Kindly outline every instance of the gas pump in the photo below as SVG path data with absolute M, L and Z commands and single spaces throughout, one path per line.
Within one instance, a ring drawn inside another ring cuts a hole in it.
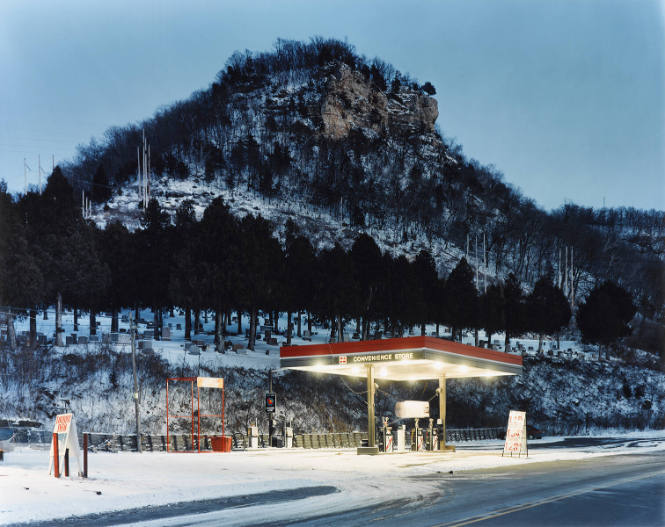
M 412 443 L 412 450 L 419 451 L 423 451 L 425 448 L 423 429 L 419 427 L 419 418 L 415 418 L 414 437 Z
M 382 431 L 382 437 L 383 451 L 387 453 L 393 453 L 393 441 L 392 428 L 388 427 L 388 423 L 389 417 L 382 417 L 383 424 Z
M 433 419 L 430 419 L 430 423 L 431 443 L 431 448 L 429 448 L 433 451 L 438 451 L 439 449 L 439 436 L 437 427 L 433 426 Z
M 249 448 L 258 448 L 259 444 L 259 439 L 258 426 L 249 426 L 248 429 L 248 434 L 247 432 L 248 438 Z
M 286 418 L 284 421 L 284 425 L 283 446 L 286 448 L 292 448 L 293 446 L 293 429 L 291 426 L 287 426 L 286 423 Z
M 406 449 L 406 426 L 401 424 L 397 430 L 396 443 L 396 447 L 398 452 L 404 452 Z
M 427 431 L 426 451 L 427 450 L 434 450 L 433 445 L 434 445 L 433 440 L 434 440 L 433 429 L 433 419 L 429 417 L 429 425 Z

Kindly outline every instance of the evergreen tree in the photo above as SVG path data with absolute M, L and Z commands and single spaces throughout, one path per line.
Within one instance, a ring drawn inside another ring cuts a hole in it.
M 62 173 L 60 167 L 56 166 L 49 178 L 42 194 L 25 200 L 23 211 L 25 220 L 29 228 L 30 245 L 37 250 L 37 255 L 44 279 L 44 291 L 46 298 L 54 299 L 56 307 L 55 328 L 55 346 L 64 346 L 64 331 L 62 327 L 62 311 L 63 301 L 70 304 L 75 301 L 78 292 L 77 279 L 77 252 L 80 246 L 77 232 L 85 226 L 80 210 L 75 204 L 73 188 Z
M 571 312 L 569 304 L 562 291 L 553 284 L 550 276 L 543 276 L 536 283 L 533 291 L 528 297 L 526 301 L 527 311 L 527 316 L 526 320 L 529 330 L 537 332 L 539 336 L 539 344 L 538 351 L 542 351 L 543 334 L 553 335 L 570 322 Z
M 93 177 L 91 198 L 93 202 L 98 203 L 104 202 L 110 199 L 112 195 L 112 191 L 109 180 L 103 165 L 100 163 Z
M 492 340 L 492 335 L 502 330 L 505 326 L 503 315 L 503 297 L 502 288 L 498 285 L 493 284 L 488 287 L 486 292 L 480 298 L 480 326 L 484 329 L 487 336 L 487 344 L 490 348 Z
M 611 281 L 605 281 L 591 291 L 583 303 L 579 306 L 577 314 L 577 323 L 582 333 L 582 337 L 585 342 L 596 343 L 607 348 L 619 338 L 630 335 L 631 331 L 629 324 L 635 314 L 636 310 L 632 297 L 625 289 Z
M 30 249 L 25 226 L 19 219 L 17 207 L 8 193 L 5 181 L 0 181 L 0 304 L 8 309 L 5 315 L 7 325 L 10 348 L 14 349 L 16 345 L 16 337 L 13 320 L 16 314 L 23 313 L 24 308 L 30 308 L 31 321 L 30 328 L 30 343 L 34 344 L 36 336 L 36 324 L 34 324 L 34 312 L 32 308 L 41 302 L 43 289 L 43 279 L 42 272 L 34 254 Z
M 413 268 L 418 286 L 416 293 L 417 297 L 416 302 L 416 311 L 413 316 L 419 321 L 420 325 L 421 335 L 425 335 L 425 324 L 432 321 L 436 318 L 437 285 L 438 279 L 435 262 L 429 251 L 423 250 L 418 253 L 413 263 Z
M 344 324 L 344 317 L 349 315 L 354 296 L 353 283 L 349 278 L 353 276 L 353 263 L 350 257 L 338 243 L 331 249 L 322 251 L 318 259 L 319 277 L 317 292 L 319 303 L 319 312 L 322 318 L 332 321 L 331 339 L 335 338 L 338 342 L 343 340 Z
M 525 324 L 525 315 L 523 291 L 519 282 L 514 274 L 510 273 L 503 285 L 503 316 L 505 336 L 504 348 L 507 353 L 510 349 L 510 338 L 518 335 L 524 330 Z
M 353 266 L 353 278 L 355 285 L 356 298 L 354 304 L 354 315 L 362 320 L 362 328 L 360 338 L 366 341 L 369 331 L 369 324 L 376 319 L 378 313 L 377 306 L 378 290 L 384 277 L 381 251 L 373 239 L 368 235 L 363 233 L 356 240 L 351 248 L 350 255 Z
M 190 272 L 178 273 L 178 278 L 189 285 L 186 293 L 190 299 L 192 308 L 198 309 L 204 306 L 215 310 L 217 319 L 216 341 L 218 346 L 222 345 L 222 329 L 219 319 L 223 313 L 228 311 L 233 307 L 243 307 L 240 296 L 241 292 L 243 257 L 241 242 L 240 227 L 221 197 L 212 201 L 205 211 L 200 226 L 200 234 L 194 239 L 191 251 L 184 247 L 187 255 L 183 262 L 191 262 Z M 186 220 L 179 220 L 182 225 Z
M 149 307 L 153 310 L 154 324 L 154 338 L 158 341 L 161 337 L 161 328 L 162 322 L 161 309 L 170 304 L 168 288 L 172 256 L 169 246 L 167 228 L 170 222 L 167 214 L 163 212 L 157 200 L 153 197 L 149 202 L 142 219 L 143 230 L 134 233 L 137 245 L 136 262 L 139 296 L 142 306 Z
M 240 223 L 240 254 L 241 258 L 239 287 L 240 291 L 241 302 L 248 310 L 250 314 L 250 327 L 248 343 L 248 348 L 253 350 L 256 336 L 257 314 L 258 309 L 269 304 L 277 287 L 277 282 L 275 277 L 280 275 L 280 267 L 282 260 L 282 252 L 278 242 L 272 235 L 272 224 L 260 216 L 247 215 Z
M 96 335 L 96 314 L 102 309 L 110 306 L 108 300 L 108 291 L 110 284 L 110 268 L 101 260 L 98 248 L 101 241 L 101 235 L 94 225 L 81 222 L 78 228 L 72 231 L 66 242 L 69 252 L 68 256 L 70 277 L 70 285 L 66 298 L 66 305 L 85 308 L 89 311 L 90 316 L 89 335 Z
M 421 89 L 427 94 L 431 96 L 435 95 L 436 91 L 435 87 L 430 83 L 432 82 L 427 81 L 422 85 Z
M 458 264 L 450 274 L 446 282 L 447 320 L 452 329 L 452 340 L 456 339 L 458 331 L 467 328 L 475 327 L 477 318 L 478 298 L 477 292 L 474 283 L 474 274 L 473 270 L 465 258 L 462 258 Z
M 119 332 L 118 312 L 122 307 L 135 305 L 134 293 L 136 289 L 136 284 L 132 266 L 135 255 L 131 235 L 121 222 L 115 221 L 107 225 L 100 235 L 101 239 L 98 245 L 101 260 L 108 267 L 110 284 L 106 291 L 106 302 L 112 313 L 111 332 Z
M 285 253 L 284 280 L 283 281 L 286 286 L 286 290 L 283 294 L 283 298 L 288 304 L 286 308 L 289 312 L 298 311 L 298 336 L 302 336 L 301 327 L 301 311 L 306 309 L 311 312 L 313 305 L 311 297 L 315 281 L 316 257 L 312 246 L 307 238 L 297 235 L 295 225 L 290 220 L 287 224 L 287 231 Z

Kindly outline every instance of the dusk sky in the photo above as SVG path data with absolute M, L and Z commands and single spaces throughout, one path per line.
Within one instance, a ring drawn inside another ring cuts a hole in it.
M 466 155 L 502 171 L 506 180 L 548 210 L 568 202 L 597 207 L 604 205 L 665 209 L 665 11 L 664 2 L 595 0 L 565 1 L 502 0 L 482 1 L 264 1 L 40 2 L 3 0 L 0 6 L 0 179 L 6 179 L 11 191 L 23 191 L 24 157 L 31 168 L 29 184 L 37 184 L 37 156 L 50 174 L 52 153 L 56 163 L 73 159 L 77 145 L 102 136 L 105 129 L 149 118 L 155 110 L 208 86 L 234 50 L 268 50 L 277 38 L 306 40 L 315 35 L 348 39 L 362 55 L 379 57 L 423 82 L 430 80 L 436 87 L 440 113 L 438 124 L 444 135 L 462 145 Z

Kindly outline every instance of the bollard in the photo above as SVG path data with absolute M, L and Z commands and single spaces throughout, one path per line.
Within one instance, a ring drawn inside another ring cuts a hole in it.
M 59 462 L 58 439 L 58 434 L 53 432 L 53 449 L 54 475 L 56 478 L 60 478 Z
M 84 433 L 83 436 L 83 478 L 87 478 L 88 476 L 88 433 Z
M 69 450 L 70 449 L 66 448 L 64 456 L 64 473 L 65 477 L 69 477 Z

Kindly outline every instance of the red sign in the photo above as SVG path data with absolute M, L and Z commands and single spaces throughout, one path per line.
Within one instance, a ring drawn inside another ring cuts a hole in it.
M 518 454 L 524 453 L 528 454 L 526 439 L 526 412 L 515 411 L 511 410 L 509 416 L 503 453 L 511 452 L 511 456 L 514 452 Z
M 339 356 L 339 364 L 342 365 L 346 365 L 347 363 L 347 356 L 343 355 L 341 356 Z
M 61 414 L 56 417 L 55 430 L 56 433 L 62 433 L 66 432 L 71 422 L 72 414 Z

